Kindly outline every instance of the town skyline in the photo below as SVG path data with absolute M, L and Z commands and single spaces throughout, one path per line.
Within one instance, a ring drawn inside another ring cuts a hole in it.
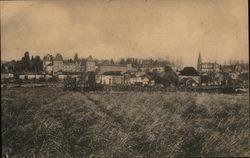
M 247 11 L 247 1 L 243 0 L 236 1 L 230 0 L 211 1 L 207 0 L 201 1 L 193 0 L 185 1 L 181 0 L 173 1 L 141 1 L 137 0 L 132 2 L 112 1 L 76 1 L 69 3 L 66 1 L 27 1 L 1 2 L 1 60 L 18 60 L 26 50 L 32 54 L 42 56 L 49 54 L 61 53 L 66 58 L 71 58 L 76 52 L 81 57 L 86 57 L 90 55 L 99 59 L 117 59 L 130 57 L 133 58 L 151 58 L 155 59 L 160 58 L 164 59 L 168 56 L 177 58 L 182 58 L 184 66 L 196 66 L 198 54 L 200 51 L 204 61 L 208 61 L 222 63 L 231 60 L 241 60 L 248 61 L 248 34 Z
M 59 52 L 51 53 L 47 53 L 47 54 L 43 56 L 41 56 L 38 54 L 34 54 L 28 51 L 24 51 L 27 52 L 29 52 L 30 59 L 33 55 L 33 57 L 38 56 L 43 60 L 43 58 L 47 55 L 48 55 L 56 56 L 56 54 L 61 54 L 63 58 L 63 60 L 67 60 L 74 59 L 75 54 L 77 54 L 79 59 L 85 59 L 89 57 L 90 56 L 97 60 L 113 60 L 113 61 L 118 63 L 122 59 L 133 59 L 131 58 L 142 60 L 148 60 L 150 59 L 162 61 L 167 61 L 172 62 L 182 67 L 194 67 L 196 68 L 198 60 L 199 54 L 201 55 L 202 61 L 202 62 L 213 63 L 215 62 L 221 65 L 223 65 L 235 62 L 246 63 L 250 62 L 247 60 L 241 60 L 233 59 L 225 60 L 221 62 L 219 62 L 215 60 L 206 60 L 206 58 L 204 58 L 202 53 L 201 52 L 197 53 L 196 62 L 191 65 L 184 65 L 183 62 L 183 58 L 177 58 L 174 56 L 166 55 L 166 56 L 146 58 L 145 57 L 139 58 L 131 56 L 129 56 L 118 58 L 107 58 L 109 57 L 103 58 L 99 58 L 90 54 L 84 54 L 84 56 L 80 56 L 79 53 L 72 53 L 71 56 L 69 56 L 65 57 L 63 53 L 57 53 Z M 9 62 L 13 60 L 18 61 L 19 59 L 20 61 L 23 56 L 21 56 L 16 59 L 14 59 L 6 60 L 1 57 L 1 61 L 5 62 Z

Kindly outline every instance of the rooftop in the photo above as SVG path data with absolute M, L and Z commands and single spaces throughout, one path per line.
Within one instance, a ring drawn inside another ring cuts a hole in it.
M 54 61 L 62 61 L 63 59 L 62 55 L 58 53 L 57 53 L 54 59 Z
M 122 76 L 122 75 L 121 71 L 107 71 L 109 72 L 105 72 L 101 75 L 105 75 L 118 76 Z

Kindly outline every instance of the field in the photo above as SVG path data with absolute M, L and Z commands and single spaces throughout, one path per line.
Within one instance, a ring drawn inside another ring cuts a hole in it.
M 64 91 L 56 88 L 20 88 L 18 89 L 2 90 L 1 108 L 2 112 L 2 156 L 8 155 L 12 158 L 23 157 L 41 158 L 46 157 L 70 158 L 87 157 L 162 157 L 195 156 L 250 156 L 249 145 L 249 108 L 248 95 L 203 94 L 178 92 L 174 93 L 143 92 L 121 93 L 84 93 Z

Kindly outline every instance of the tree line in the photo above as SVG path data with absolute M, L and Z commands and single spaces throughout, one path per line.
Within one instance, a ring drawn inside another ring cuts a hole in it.
M 40 57 L 41 56 L 31 56 L 31 59 L 29 53 L 30 52 L 25 52 L 23 58 L 22 56 L 21 60 L 16 60 L 18 61 L 13 60 L 7 63 L 1 65 L 1 72 L 4 73 L 9 72 L 18 73 L 22 73 L 29 72 L 38 73 L 43 71 L 43 62 Z

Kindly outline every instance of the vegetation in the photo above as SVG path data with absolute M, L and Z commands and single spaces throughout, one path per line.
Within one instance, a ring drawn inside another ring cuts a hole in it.
M 30 72 L 37 73 L 43 71 L 43 62 L 40 57 L 40 56 L 31 57 L 31 59 L 30 60 L 29 52 L 25 52 L 23 57 L 22 58 L 22 59 L 17 61 L 13 60 L 10 62 L 5 63 L 2 65 L 1 66 L 1 72 L 3 73 L 8 72 L 17 73 Z
M 180 71 L 180 75 L 189 76 L 198 76 L 199 74 L 195 69 L 194 67 L 184 67 L 184 69 Z
M 25 157 L 58 157 L 62 158 L 79 157 L 156 157 L 189 156 L 250 156 L 249 148 L 249 115 L 248 98 L 247 94 L 243 95 L 210 94 L 184 93 L 132 93 L 83 93 L 63 91 L 61 89 L 45 88 L 21 89 L 2 90 L 2 158 L 7 154 L 12 158 Z

